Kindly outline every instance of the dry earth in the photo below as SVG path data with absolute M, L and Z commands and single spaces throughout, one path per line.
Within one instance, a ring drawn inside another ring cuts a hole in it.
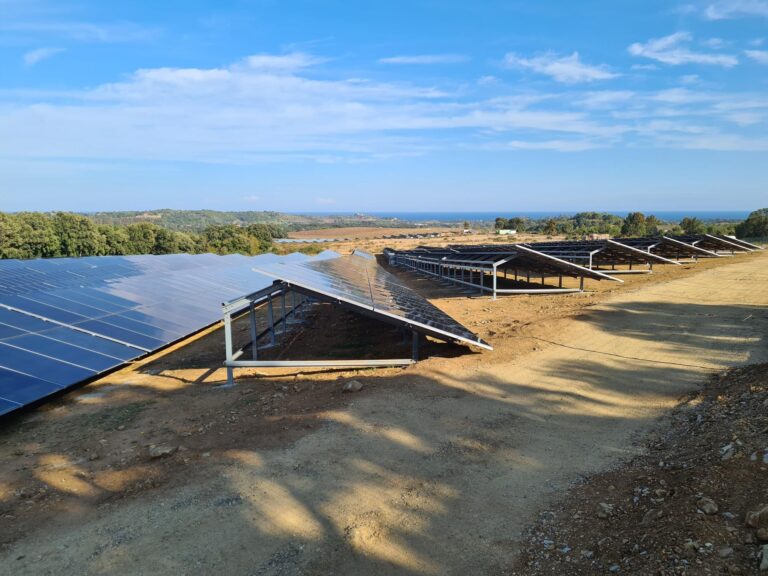
M 361 574 L 509 574 L 527 526 L 579 478 L 617 465 L 643 450 L 635 441 L 712 372 L 734 365 L 768 360 L 765 335 L 768 330 L 768 254 L 762 253 L 657 270 L 654 275 L 628 278 L 625 285 L 600 285 L 596 292 L 563 296 L 475 298 L 418 278 L 412 282 L 438 305 L 492 341 L 496 351 L 467 353 L 462 347 L 429 342 L 426 361 L 405 370 L 287 374 L 246 371 L 235 388 L 222 388 L 220 330 L 196 337 L 195 341 L 120 371 L 40 409 L 0 423 L 0 574 L 9 574 Z M 288 352 L 332 350 L 350 356 L 345 335 L 371 339 L 377 327 L 316 307 L 315 321 L 286 335 Z M 381 334 L 383 352 L 403 345 L 392 331 Z M 354 377 L 365 385 L 361 393 L 342 394 L 341 386 Z M 169 448 L 172 453 L 152 459 L 152 448 Z

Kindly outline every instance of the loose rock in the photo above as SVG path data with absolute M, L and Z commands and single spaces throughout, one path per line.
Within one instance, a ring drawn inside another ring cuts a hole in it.
M 697 503 L 698 509 L 708 515 L 712 515 L 717 513 L 719 509 L 716 503 L 712 499 L 705 497 L 699 499 Z
M 356 380 L 352 380 L 345 383 L 342 389 L 342 392 L 349 393 L 358 392 L 363 389 L 363 384 Z
M 599 503 L 598 507 L 597 516 L 600 518 L 607 518 L 614 514 L 614 505 L 607 503 Z
M 149 456 L 153 459 L 157 459 L 169 456 L 176 452 L 178 448 L 177 446 L 163 445 L 153 445 L 149 447 Z

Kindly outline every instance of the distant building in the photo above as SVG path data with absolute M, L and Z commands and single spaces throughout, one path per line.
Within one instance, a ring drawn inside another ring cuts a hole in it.
M 472 230 L 467 228 L 463 229 L 463 234 L 472 234 Z
M 517 231 L 514 229 L 497 229 L 495 234 L 502 235 L 516 235 Z
M 584 239 L 587 240 L 606 240 L 610 239 L 610 234 L 604 233 L 592 233 L 585 235 Z

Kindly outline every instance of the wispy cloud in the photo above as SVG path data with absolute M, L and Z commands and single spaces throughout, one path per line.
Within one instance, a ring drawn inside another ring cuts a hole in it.
M 746 50 L 745 53 L 747 56 L 758 63 L 768 65 L 768 50 Z
M 38 63 L 55 55 L 64 51 L 64 48 L 57 48 L 50 47 L 46 48 L 40 48 L 26 52 L 23 56 L 23 61 L 26 66 L 33 66 Z
M 678 32 L 668 36 L 651 39 L 644 43 L 632 43 L 627 50 L 634 56 L 647 58 L 670 65 L 696 64 L 715 65 L 725 67 L 732 67 L 738 64 L 738 60 L 735 56 L 724 54 L 715 54 L 695 52 L 682 45 L 692 40 L 691 34 L 684 32 Z
M 573 84 L 616 78 L 618 74 L 610 71 L 603 65 L 596 66 L 583 63 L 580 59 L 579 53 L 575 52 L 569 56 L 559 56 L 551 52 L 530 58 L 525 58 L 513 53 L 509 53 L 505 55 L 503 63 L 507 68 L 517 68 L 530 70 L 550 77 L 559 82 Z
M 440 150 L 467 148 L 502 151 L 537 150 L 572 152 L 599 147 L 644 146 L 688 147 L 688 136 L 707 136 L 696 141 L 694 146 L 749 147 L 768 114 L 768 99 L 759 93 L 723 93 L 683 87 L 665 91 L 609 90 L 550 87 L 517 91 L 507 84 L 503 97 L 473 97 L 462 91 L 403 81 L 378 82 L 346 76 L 320 64 L 328 59 L 298 52 L 289 54 L 258 54 L 219 68 L 151 68 L 138 70 L 119 81 L 81 90 L 55 91 L 0 90 L 0 157 L 17 161 L 174 161 L 247 165 L 264 162 L 358 162 L 427 154 Z M 758 150 L 763 141 L 754 141 Z
M 11 33 L 32 37 L 60 38 L 89 43 L 115 43 L 145 41 L 158 35 L 158 29 L 149 28 L 133 23 L 110 23 L 106 24 L 78 21 L 31 21 L 10 21 L 0 22 L 0 32 Z
M 422 55 L 406 55 L 387 57 L 379 59 L 379 63 L 386 64 L 415 65 L 450 64 L 454 64 L 466 62 L 470 60 L 470 56 L 459 54 L 424 54 Z
M 742 17 L 761 17 L 768 18 L 768 1 L 760 0 L 723 0 L 710 4 L 705 8 L 704 13 L 705 18 L 712 20 L 718 20 Z

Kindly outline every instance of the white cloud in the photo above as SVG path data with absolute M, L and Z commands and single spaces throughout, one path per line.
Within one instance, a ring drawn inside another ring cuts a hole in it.
M 738 112 L 724 116 L 725 119 L 740 126 L 748 126 L 760 123 L 765 119 L 765 115 L 757 112 Z
M 263 199 L 259 196 L 255 195 L 247 195 L 242 197 L 242 201 L 249 203 L 256 203 L 261 201 Z
M 601 144 L 586 140 L 558 140 L 530 141 L 514 140 L 502 144 L 498 149 L 515 150 L 548 150 L 562 152 L 577 152 L 599 148 Z
M 579 53 L 575 52 L 569 56 L 559 56 L 553 53 L 549 53 L 531 58 L 525 58 L 513 53 L 506 54 L 503 62 L 506 67 L 526 69 L 552 77 L 556 81 L 564 83 L 580 83 L 611 79 L 620 75 L 610 71 L 604 66 L 595 66 L 586 64 L 580 61 Z
M 711 54 L 694 52 L 680 44 L 692 41 L 692 36 L 686 32 L 678 32 L 665 37 L 651 39 L 644 43 L 634 43 L 629 46 L 628 50 L 633 56 L 649 58 L 670 65 L 697 64 L 716 65 L 726 67 L 731 67 L 738 64 L 738 60 L 735 56 L 723 54 Z
M 680 83 L 687 85 L 691 85 L 696 84 L 700 82 L 700 77 L 695 74 L 687 74 L 689 75 L 684 75 L 680 77 Z
M 63 48 L 50 48 L 40 48 L 26 52 L 23 56 L 23 61 L 25 65 L 32 66 L 59 53 L 64 52 Z
M 720 49 L 726 46 L 727 44 L 723 39 L 719 38 L 710 38 L 703 41 L 702 42 L 703 45 L 713 49 Z
M 295 52 L 287 54 L 281 55 L 262 54 L 249 56 L 244 60 L 244 64 L 248 67 L 254 70 L 269 71 L 295 71 L 303 68 L 307 68 L 328 61 L 325 59 L 320 58 L 301 52 Z
M 424 55 L 396 56 L 383 58 L 379 59 L 378 63 L 387 64 L 416 65 L 447 64 L 453 64 L 466 62 L 470 60 L 469 56 L 458 54 L 426 54 Z
M 764 64 L 768 65 L 768 51 L 764 50 L 746 50 L 745 53 L 748 57 L 760 64 Z
M 483 85 L 490 85 L 498 83 L 499 79 L 496 77 L 492 75 L 487 75 L 480 77 L 477 81 L 478 84 Z
M 590 148 L 636 145 L 641 136 L 643 145 L 686 146 L 679 135 L 706 134 L 713 143 L 719 133 L 726 139 L 768 113 L 768 98 L 759 92 L 728 93 L 679 88 L 663 91 L 551 89 L 510 91 L 502 97 L 471 98 L 464 92 L 411 82 L 377 82 L 344 76 L 326 68 L 318 75 L 313 68 L 325 59 L 301 53 L 260 55 L 217 68 L 155 68 L 139 70 L 120 81 L 77 91 L 0 90 L 0 160 L 26 162 L 176 161 L 246 165 L 263 162 L 361 162 L 465 148 L 506 150 L 521 149 L 546 149 L 576 152 Z M 239 196 L 247 201 L 249 190 Z
M 707 6 L 704 11 L 705 18 L 712 20 L 718 20 L 754 16 L 768 18 L 768 1 L 762 0 L 722 0 Z
M 107 43 L 136 42 L 150 39 L 158 35 L 158 30 L 148 28 L 132 23 L 102 24 L 89 22 L 69 21 L 7 21 L 0 23 L 0 32 L 20 34 L 26 36 L 40 36 L 64 38 L 82 42 Z

